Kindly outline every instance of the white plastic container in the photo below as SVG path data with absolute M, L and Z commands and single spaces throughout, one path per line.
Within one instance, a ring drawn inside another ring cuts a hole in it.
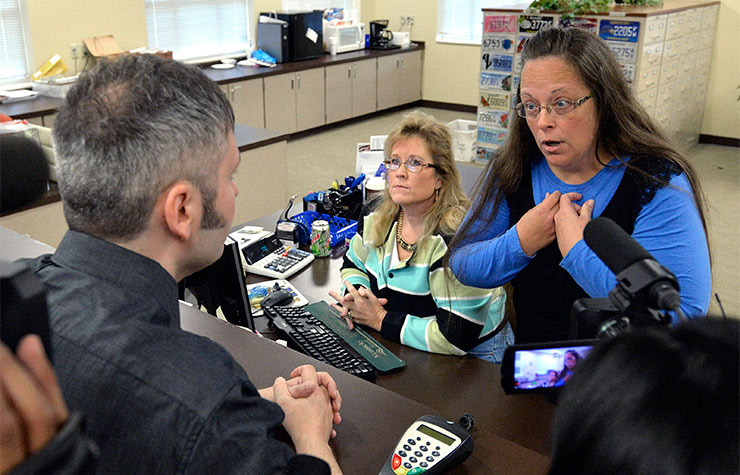
M 472 162 L 476 157 L 477 125 L 477 121 L 458 119 L 447 123 L 447 126 L 451 129 L 453 142 L 453 153 L 456 161 L 465 162 Z
M 369 177 L 374 176 L 381 163 L 384 161 L 384 154 L 383 150 L 371 150 L 371 145 L 368 143 L 358 143 L 357 146 L 356 165 L 355 174 L 357 176 L 362 173 Z

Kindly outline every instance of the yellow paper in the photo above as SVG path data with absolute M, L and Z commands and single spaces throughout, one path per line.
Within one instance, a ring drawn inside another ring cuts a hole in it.
M 44 77 L 48 77 L 62 74 L 67 71 L 67 67 L 61 58 L 60 54 L 55 54 L 31 76 L 33 80 L 38 80 Z

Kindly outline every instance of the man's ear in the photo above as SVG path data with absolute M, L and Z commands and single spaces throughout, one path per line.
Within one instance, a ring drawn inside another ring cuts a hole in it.
M 189 182 L 181 181 L 172 185 L 164 191 L 163 206 L 163 214 L 165 222 L 170 232 L 176 236 L 180 240 L 185 241 L 189 238 L 195 225 L 199 223 L 200 217 L 198 214 L 200 209 L 200 195 L 196 188 Z

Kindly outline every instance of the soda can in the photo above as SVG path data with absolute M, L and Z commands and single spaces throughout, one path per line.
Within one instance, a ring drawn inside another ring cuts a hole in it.
M 324 220 L 316 220 L 312 222 L 311 235 L 311 252 L 318 257 L 325 257 L 330 255 L 330 244 L 331 240 L 330 227 L 328 221 Z

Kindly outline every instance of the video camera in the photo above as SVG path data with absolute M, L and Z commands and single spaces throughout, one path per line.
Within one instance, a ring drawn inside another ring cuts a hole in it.
M 666 311 L 673 311 L 683 320 L 687 320 L 680 308 L 680 297 L 677 279 L 669 270 L 662 266 L 639 244 L 620 227 L 608 218 L 601 217 L 590 221 L 584 230 L 584 241 L 616 276 L 617 284 L 610 292 L 608 298 L 586 298 L 575 301 L 571 311 L 570 340 L 558 342 L 515 345 L 506 348 L 502 362 L 502 386 L 507 394 L 538 392 L 550 393 L 563 386 L 569 377 L 567 354 L 576 359 L 584 358 L 599 341 L 633 329 L 649 326 L 668 326 L 673 319 Z M 556 381 L 550 381 L 553 370 L 558 373 Z

